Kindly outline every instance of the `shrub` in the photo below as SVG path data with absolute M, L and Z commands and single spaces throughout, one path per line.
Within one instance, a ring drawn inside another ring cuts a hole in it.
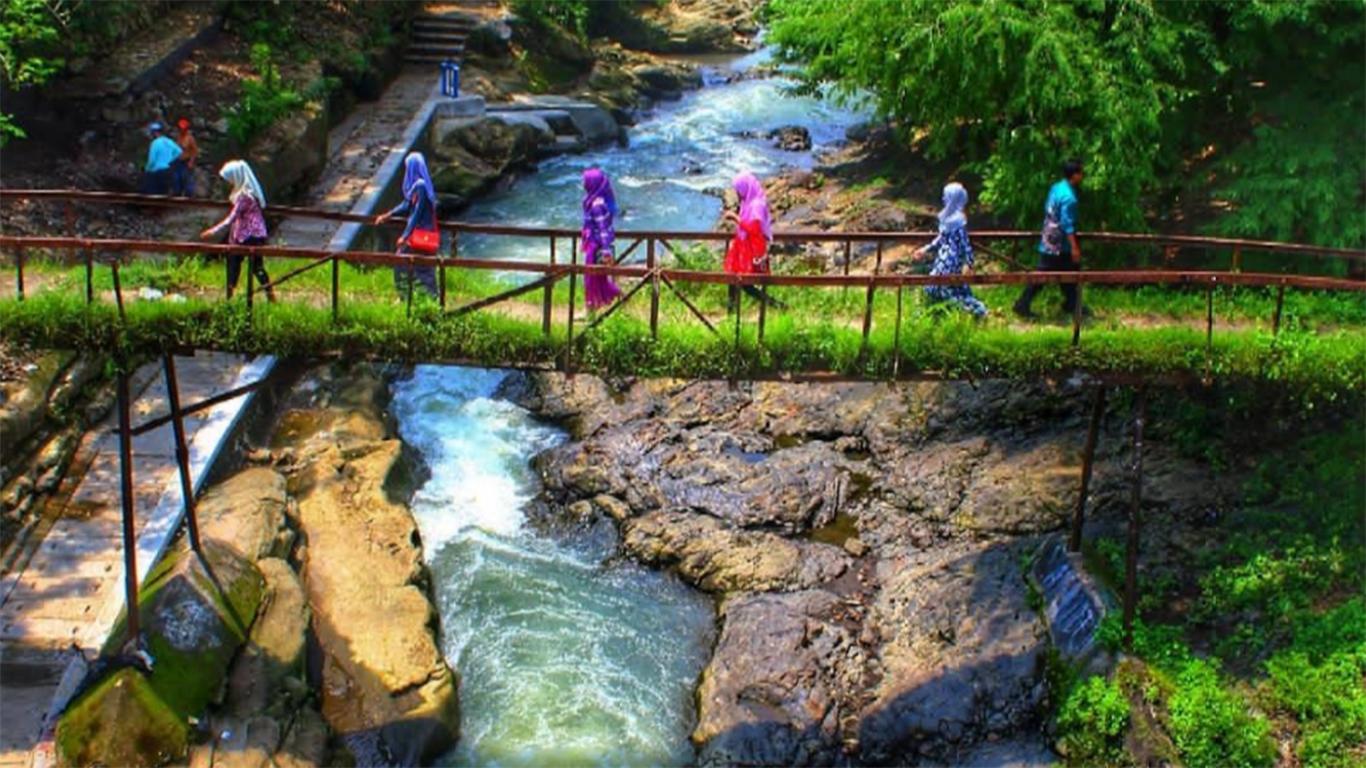
M 1058 716 L 1058 727 L 1061 734 L 1060 741 L 1070 762 L 1087 765 L 1119 763 L 1123 758 L 1123 734 L 1129 722 L 1129 704 L 1118 683 L 1099 676 L 1094 676 L 1073 687 L 1061 705 Z
M 1269 736 L 1269 725 L 1265 718 L 1253 712 L 1242 698 L 1222 687 L 1217 664 L 1204 660 L 1192 660 L 1184 666 L 1176 677 L 1176 686 L 1169 701 L 1172 736 L 1186 763 L 1191 768 L 1217 768 L 1248 767 L 1270 765 L 1275 759 L 1275 746 Z
M 264 130 L 290 111 L 297 109 L 304 104 L 304 99 L 299 93 L 285 85 L 273 60 L 271 48 L 262 42 L 252 46 L 251 53 L 252 65 L 258 76 L 243 81 L 243 93 L 239 102 L 228 110 L 228 132 L 241 146 L 246 146 Z

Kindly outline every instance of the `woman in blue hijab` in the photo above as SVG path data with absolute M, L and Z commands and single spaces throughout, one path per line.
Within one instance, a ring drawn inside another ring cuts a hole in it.
M 968 201 L 968 193 L 961 184 L 954 182 L 945 186 L 943 193 L 943 207 L 938 216 L 938 235 L 933 241 L 916 252 L 917 257 L 922 257 L 932 251 L 936 253 L 930 275 L 943 275 L 972 274 L 974 253 L 967 234 L 965 208 Z M 956 303 L 979 319 L 985 317 L 988 311 L 986 306 L 974 296 L 970 287 L 966 284 L 926 286 L 925 291 L 932 302 L 948 301 Z
M 403 199 L 395 208 L 377 217 L 374 222 L 377 226 L 394 217 L 407 215 L 406 227 L 397 242 L 398 254 L 436 255 L 439 250 L 439 237 L 436 221 L 436 192 L 423 155 L 419 152 L 410 152 L 405 159 L 404 178 L 402 186 Z M 429 265 L 414 266 L 396 266 L 394 272 L 395 286 L 402 293 L 406 292 L 409 280 L 416 279 L 431 296 L 438 296 L 434 267 Z

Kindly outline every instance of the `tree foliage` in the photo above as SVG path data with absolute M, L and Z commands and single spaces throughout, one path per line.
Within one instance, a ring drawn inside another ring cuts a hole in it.
M 908 133 L 925 133 L 927 151 L 937 157 L 958 157 L 983 180 L 982 200 L 1023 226 L 1037 226 L 1044 192 L 1062 159 L 1076 155 L 1087 163 L 1084 228 L 1139 226 L 1186 200 L 1191 187 L 1223 208 L 1213 227 L 1225 232 L 1354 244 L 1366 240 L 1362 211 L 1366 170 L 1365 71 L 1362 62 L 1366 8 L 1359 0 L 1292 3 L 1221 0 L 1193 3 L 1171 0 L 881 0 L 848 4 L 815 0 L 772 0 L 770 37 L 786 60 L 801 62 L 808 86 L 833 81 L 843 93 L 865 92 Z

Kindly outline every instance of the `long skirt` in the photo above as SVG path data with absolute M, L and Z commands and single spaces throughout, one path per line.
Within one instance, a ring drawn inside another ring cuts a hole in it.
M 585 303 L 588 309 L 593 310 L 610 305 L 621 295 L 621 291 L 612 278 L 605 275 L 590 275 L 584 275 Z M 603 263 L 610 263 L 611 250 L 599 249 L 595 244 L 587 243 L 585 253 L 585 264 L 599 264 L 599 254 L 606 254 L 607 258 L 603 259 Z

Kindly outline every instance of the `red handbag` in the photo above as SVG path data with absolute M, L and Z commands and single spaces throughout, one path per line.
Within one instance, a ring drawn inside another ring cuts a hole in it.
M 440 248 L 440 230 L 434 229 L 414 229 L 410 234 L 408 241 L 409 249 L 422 255 L 434 255 L 438 253 Z

